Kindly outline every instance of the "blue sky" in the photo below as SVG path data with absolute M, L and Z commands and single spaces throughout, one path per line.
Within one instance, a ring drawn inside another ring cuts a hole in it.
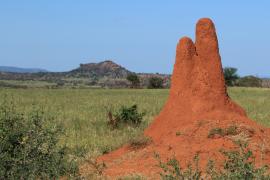
M 251 74 L 261 76 L 270 76 L 270 2 L 266 0 L 256 1 L 237 1 L 233 0 L 221 1 L 206 0 L 202 1 L 158 0 L 138 0 L 134 1 L 120 0 L 47 0 L 40 1 L 36 0 L 0 0 L 0 65 L 11 66 L 44 68 L 53 71 L 65 71 L 77 67 L 81 63 L 98 62 L 106 59 L 110 59 L 135 72 L 148 72 L 171 73 L 174 61 L 176 44 L 182 36 L 189 36 L 194 39 L 196 21 L 202 17 L 210 17 L 215 22 L 218 35 L 223 66 L 237 67 L 241 75 Z

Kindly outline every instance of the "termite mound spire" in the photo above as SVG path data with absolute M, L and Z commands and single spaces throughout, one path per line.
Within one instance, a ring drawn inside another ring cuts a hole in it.
M 227 93 L 219 51 L 218 42 L 215 27 L 211 19 L 207 18 L 201 18 L 196 25 L 196 36 L 195 43 L 188 37 L 184 37 L 180 39 L 176 49 L 176 55 L 172 78 L 172 83 L 168 100 L 160 114 L 146 131 L 146 135 L 159 139 L 163 133 L 167 133 L 164 128 L 160 129 L 159 127 L 165 127 L 169 124 L 178 127 L 183 125 L 188 122 L 201 120 L 202 119 L 218 119 L 216 118 L 225 119 L 232 114 L 236 116 L 242 116 L 246 118 L 245 111 L 231 100 Z

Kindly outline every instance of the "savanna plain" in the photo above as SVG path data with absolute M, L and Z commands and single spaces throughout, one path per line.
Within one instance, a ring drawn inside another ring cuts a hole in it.
M 160 111 L 165 102 L 169 92 L 169 89 L 78 89 L 0 89 L 0 104 L 12 102 L 17 111 L 24 113 L 30 112 L 34 109 L 40 109 L 48 119 L 55 119 L 65 129 L 65 133 L 60 142 L 77 151 L 78 154 L 83 154 L 82 163 L 84 159 L 95 158 L 100 155 L 107 153 L 129 142 L 138 137 Z M 270 127 L 270 89 L 258 88 L 249 88 L 233 87 L 228 89 L 229 95 L 232 99 L 243 107 L 250 118 L 267 127 Z M 122 106 L 131 106 L 135 104 L 138 106 L 139 111 L 147 113 L 144 117 L 143 121 L 139 127 L 125 126 L 113 129 L 108 126 L 108 111 L 114 112 Z

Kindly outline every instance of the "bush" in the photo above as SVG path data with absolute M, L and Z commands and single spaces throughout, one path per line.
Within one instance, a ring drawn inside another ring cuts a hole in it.
M 261 79 L 254 76 L 246 76 L 242 78 L 240 78 L 237 82 L 237 86 L 246 87 L 262 87 L 262 81 Z
M 0 175 L 1 179 L 51 179 L 58 178 L 65 175 L 76 176 L 78 171 L 77 163 L 69 156 L 69 149 L 64 146 L 59 146 L 59 140 L 63 133 L 62 127 L 48 122 L 43 113 L 37 110 L 34 110 L 27 116 L 16 111 L 13 105 L 7 105 L 5 104 L 0 106 Z
M 142 121 L 144 115 L 145 117 L 145 113 L 144 112 L 140 113 L 138 111 L 137 105 L 133 105 L 130 107 L 123 106 L 114 114 L 113 115 L 111 111 L 108 112 L 109 122 L 109 124 L 114 128 L 119 126 L 121 124 L 125 124 L 139 126 Z
M 140 79 L 139 78 L 135 73 L 130 73 L 132 74 L 128 74 L 127 79 L 131 84 L 131 88 L 135 88 L 139 87 L 140 83 Z
M 159 77 L 151 77 L 149 80 L 148 88 L 150 89 L 154 89 L 163 88 L 163 79 Z

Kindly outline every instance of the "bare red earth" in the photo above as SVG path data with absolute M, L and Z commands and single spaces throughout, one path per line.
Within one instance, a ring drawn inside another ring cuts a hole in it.
M 200 157 L 200 165 L 203 169 L 210 158 L 219 162 L 223 159 L 219 149 L 230 149 L 235 148 L 233 141 L 238 140 L 248 141 L 249 147 L 254 153 L 257 165 L 270 164 L 270 130 L 257 124 L 248 118 L 244 110 L 230 99 L 226 89 L 219 52 L 217 36 L 213 22 L 209 18 L 204 18 L 199 20 L 196 26 L 196 37 L 195 44 L 189 37 L 184 37 L 179 41 L 176 51 L 176 58 L 172 78 L 172 85 L 170 91 L 169 97 L 163 109 L 150 126 L 144 133 L 147 136 L 151 137 L 153 141 L 148 146 L 135 150 L 127 145 L 113 152 L 98 158 L 99 162 L 105 162 L 107 167 L 104 172 L 108 177 L 114 177 L 132 174 L 142 174 L 148 177 L 157 178 L 160 170 L 157 166 L 157 161 L 154 157 L 155 151 L 164 159 L 170 158 L 174 155 L 184 167 L 191 161 L 197 153 Z M 212 128 L 227 128 L 230 126 L 237 126 L 237 135 L 216 136 L 212 138 L 207 137 Z M 82 173 L 87 172 L 89 167 L 86 165 L 81 168 Z

